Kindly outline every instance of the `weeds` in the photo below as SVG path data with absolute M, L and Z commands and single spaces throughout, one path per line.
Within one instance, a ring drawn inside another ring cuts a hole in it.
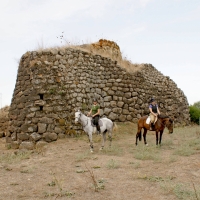
M 48 186 L 55 186 L 56 184 L 56 182 L 54 181 L 50 182 L 52 183 L 48 183 Z
M 141 164 L 137 162 L 130 162 L 129 164 L 131 165 L 136 169 L 140 168 Z
M 90 159 L 91 157 L 91 152 L 90 154 L 89 150 L 81 154 L 76 155 L 76 161 L 78 162 L 82 161 L 86 159 Z
M 29 170 L 22 170 L 19 172 L 24 173 L 29 173 Z
M 89 167 L 85 166 L 87 170 L 89 173 L 89 178 L 91 179 L 93 187 L 94 187 L 94 191 L 97 192 L 101 189 L 104 189 L 105 187 L 105 183 L 104 185 L 105 181 L 104 179 L 97 180 L 97 179 L 94 174 L 93 170 L 88 168 Z
M 195 186 L 193 182 L 192 184 L 193 186 L 196 199 L 199 200 L 197 191 Z
M 92 169 L 90 169 L 86 166 L 87 169 L 90 175 L 90 177 L 92 181 L 93 185 L 95 189 L 95 192 L 98 192 L 99 189 L 98 185 L 98 181 L 97 183 L 96 178 L 94 174 Z
M 53 187 L 57 186 L 57 187 L 59 191 L 57 192 L 49 192 L 51 193 L 45 192 L 44 197 L 50 197 L 55 196 L 55 199 L 59 197 L 71 197 L 76 193 L 68 192 L 70 191 L 65 191 L 63 190 L 62 181 L 57 178 L 54 172 L 51 171 L 50 173 L 53 177 L 54 180 L 47 184 L 48 186 Z
M 112 159 L 108 161 L 107 166 L 108 169 L 116 169 L 120 167 L 119 163 L 116 161 Z
M 180 199 L 194 199 L 196 195 L 197 194 L 193 191 L 189 189 L 188 185 L 180 184 L 176 184 L 173 189 L 174 194 Z
M 189 144 L 182 144 L 181 146 L 177 148 L 174 152 L 175 155 L 184 156 L 188 156 L 193 155 L 196 151 L 195 150 L 191 148 Z
M 196 190 L 195 185 L 194 187 L 194 183 L 192 187 L 194 188 L 191 188 L 189 184 L 185 184 L 181 183 L 172 184 L 172 183 L 168 181 L 165 181 L 161 183 L 160 186 L 166 194 L 174 194 L 178 199 L 189 200 L 199 200 L 200 192 L 200 190 Z
M 160 151 L 157 151 L 159 150 L 155 147 L 149 147 L 143 146 L 138 148 L 137 149 L 137 150 L 135 154 L 135 158 L 141 160 L 153 160 L 157 162 L 160 162 L 161 160 Z
M 117 146 L 112 146 L 108 148 L 105 148 L 100 152 L 107 155 L 118 156 L 122 156 L 124 152 L 123 153 L 123 149 Z
M 5 163 L 11 163 L 18 162 L 25 159 L 29 159 L 30 158 L 30 154 L 33 152 L 30 151 L 17 151 L 13 153 L 8 153 L 0 155 L 0 162 Z

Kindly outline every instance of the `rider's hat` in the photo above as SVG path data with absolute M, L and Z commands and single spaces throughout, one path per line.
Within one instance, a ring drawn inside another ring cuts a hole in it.
M 153 98 L 151 98 L 150 103 L 154 102 L 156 100 Z
M 97 99 L 95 98 L 94 97 L 93 102 L 97 102 Z

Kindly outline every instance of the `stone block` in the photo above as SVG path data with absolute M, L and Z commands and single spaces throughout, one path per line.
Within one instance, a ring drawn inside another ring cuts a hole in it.
M 128 99 L 131 98 L 131 92 L 127 92 L 123 95 Z
M 28 131 L 26 132 L 33 133 L 31 132 L 36 132 L 38 128 L 37 125 L 33 124 L 29 124 Z
M 125 109 L 123 109 L 122 112 L 123 114 L 128 115 L 129 114 L 129 110 Z
M 112 101 L 112 96 L 108 96 L 104 97 L 104 102 L 107 102 Z
M 125 122 L 126 118 L 126 115 L 122 115 L 122 113 L 119 117 L 119 121 L 124 122 Z
M 30 139 L 36 142 L 37 141 L 41 139 L 43 137 L 41 135 L 35 132 L 30 135 Z
M 57 140 L 58 136 L 56 133 L 47 132 L 43 134 L 43 138 L 45 140 L 43 141 L 50 142 Z
M 109 108 L 105 108 L 104 110 L 104 114 L 106 115 L 110 115 L 109 114 L 111 111 L 111 109 Z
M 61 133 L 58 134 L 58 139 L 63 139 L 67 136 L 65 134 Z
M 132 96 L 135 97 L 139 96 L 138 95 L 138 92 L 132 92 Z
M 46 101 L 42 100 L 36 100 L 34 103 L 35 106 L 44 106 L 46 103 Z
M 133 119 L 131 115 L 127 115 L 126 119 L 129 121 L 131 121 Z
M 12 141 L 11 144 L 11 149 L 18 149 L 20 144 L 19 141 Z
M 40 119 L 39 120 L 40 123 L 48 124 L 52 124 L 53 123 L 53 119 L 48 117 L 43 117 Z
M 24 141 L 19 145 L 19 149 L 23 149 L 32 150 L 35 148 L 35 144 L 32 142 L 28 141 Z
M 17 139 L 20 139 L 18 140 L 24 141 L 29 140 L 29 136 L 30 137 L 28 133 L 18 133 L 17 135 Z
M 108 117 L 110 119 L 113 121 L 117 119 L 118 118 L 117 114 L 116 114 L 112 112 L 111 112 Z
M 111 108 L 112 106 L 113 108 L 117 106 L 117 102 L 115 101 L 110 101 Z
M 38 141 L 35 146 L 36 149 L 40 149 L 47 145 L 48 145 L 48 143 L 44 141 Z
M 122 108 L 124 104 L 124 102 L 122 101 L 118 101 L 117 104 L 117 106 Z
M 42 123 L 38 123 L 38 133 L 42 133 L 46 132 L 47 124 Z
M 59 134 L 60 133 L 64 133 L 65 131 L 59 127 L 55 127 L 55 133 Z
M 122 110 L 122 108 L 113 108 L 112 110 L 114 113 L 121 114 Z

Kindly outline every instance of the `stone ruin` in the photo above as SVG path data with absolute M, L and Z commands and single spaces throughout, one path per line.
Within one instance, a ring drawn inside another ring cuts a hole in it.
M 7 132 L 7 129 L 9 121 L 8 115 L 9 111 L 9 106 L 6 106 L 0 109 L 0 138 L 5 137 Z
M 21 58 L 19 65 L 16 83 L 9 112 L 9 125 L 6 138 L 7 143 L 11 144 L 11 148 L 25 148 L 32 149 L 36 146 L 44 142 L 50 142 L 68 136 L 72 136 L 83 133 L 80 125 L 74 125 L 74 109 L 80 108 L 85 112 L 89 111 L 93 97 L 97 98 L 101 107 L 102 114 L 116 122 L 137 122 L 138 118 L 148 113 L 148 109 L 149 99 L 153 96 L 158 102 L 161 112 L 175 118 L 175 126 L 186 125 L 190 123 L 188 103 L 186 96 L 168 76 L 165 76 L 150 64 L 133 65 L 131 71 L 124 68 L 121 56 L 120 49 L 117 44 L 111 41 L 102 40 L 91 45 L 82 45 L 78 47 L 55 48 L 38 51 L 26 52 Z M 111 56 L 105 57 L 102 53 L 106 54 Z

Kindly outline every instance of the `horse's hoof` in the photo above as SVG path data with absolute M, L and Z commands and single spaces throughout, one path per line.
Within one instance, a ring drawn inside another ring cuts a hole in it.
M 148 144 L 144 144 L 147 146 L 148 146 Z
M 91 153 L 93 153 L 93 150 L 90 150 Z
M 103 147 L 102 147 L 98 150 L 102 151 L 103 149 Z

